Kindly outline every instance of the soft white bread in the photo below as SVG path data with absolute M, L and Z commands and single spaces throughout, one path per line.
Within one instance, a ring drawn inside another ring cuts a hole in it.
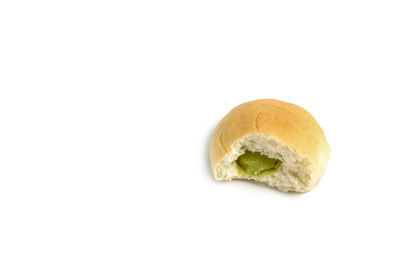
M 248 179 L 259 181 L 283 191 L 309 192 L 319 183 L 326 169 L 330 155 L 330 148 L 321 128 L 313 117 L 304 109 L 291 103 L 270 99 L 262 99 L 241 104 L 229 112 L 218 124 L 212 135 L 210 149 L 210 157 L 212 172 L 217 180 Z M 282 163 L 276 172 L 256 177 L 238 171 L 236 160 L 247 151 L 258 152 L 271 158 L 279 159 Z

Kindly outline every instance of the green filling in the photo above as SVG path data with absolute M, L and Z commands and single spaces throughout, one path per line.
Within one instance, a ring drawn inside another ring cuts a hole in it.
M 252 152 L 246 150 L 244 154 L 239 157 L 236 162 L 237 164 L 239 174 L 245 174 L 255 176 L 262 176 L 273 173 L 273 172 L 277 171 L 281 164 L 281 160 L 270 158 L 258 152 Z

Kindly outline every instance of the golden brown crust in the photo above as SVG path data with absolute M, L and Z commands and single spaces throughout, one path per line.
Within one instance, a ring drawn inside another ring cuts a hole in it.
M 322 176 L 325 171 L 330 155 L 330 148 L 323 132 L 321 128 L 311 114 L 304 109 L 296 105 L 278 100 L 268 99 L 262 99 L 244 103 L 231 110 L 218 124 L 212 136 L 210 150 L 210 156 L 211 166 L 214 173 L 216 165 L 223 157 L 231 151 L 232 144 L 237 140 L 250 133 L 262 133 L 274 137 L 280 141 L 296 150 L 298 154 L 309 159 L 312 164 L 312 183 L 310 190 L 317 185 Z

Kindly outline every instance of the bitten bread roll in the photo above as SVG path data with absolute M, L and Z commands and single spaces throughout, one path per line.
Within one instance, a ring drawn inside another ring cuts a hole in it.
M 330 148 L 321 128 L 311 114 L 299 106 L 285 102 L 271 99 L 262 99 L 241 104 L 229 112 L 219 123 L 213 133 L 210 148 L 210 157 L 212 172 L 217 180 L 245 179 L 258 181 L 283 191 L 307 192 L 313 189 L 320 181 L 326 169 L 330 155 Z

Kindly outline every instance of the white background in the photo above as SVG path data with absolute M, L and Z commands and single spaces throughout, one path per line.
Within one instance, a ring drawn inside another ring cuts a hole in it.
M 400 60 L 400 5 L 398 1 L 149 1 L 5 1 L 0 1 L 0 266 L 310 266 L 399 266 L 400 230 L 399 118 Z M 312 113 L 324 130 L 332 149 L 331 159 L 326 174 L 318 187 L 308 194 L 283 193 L 254 182 L 215 182 L 209 169 L 208 150 L 210 136 L 218 121 L 233 107 L 243 102 L 260 98 L 274 98 L 298 104 Z

